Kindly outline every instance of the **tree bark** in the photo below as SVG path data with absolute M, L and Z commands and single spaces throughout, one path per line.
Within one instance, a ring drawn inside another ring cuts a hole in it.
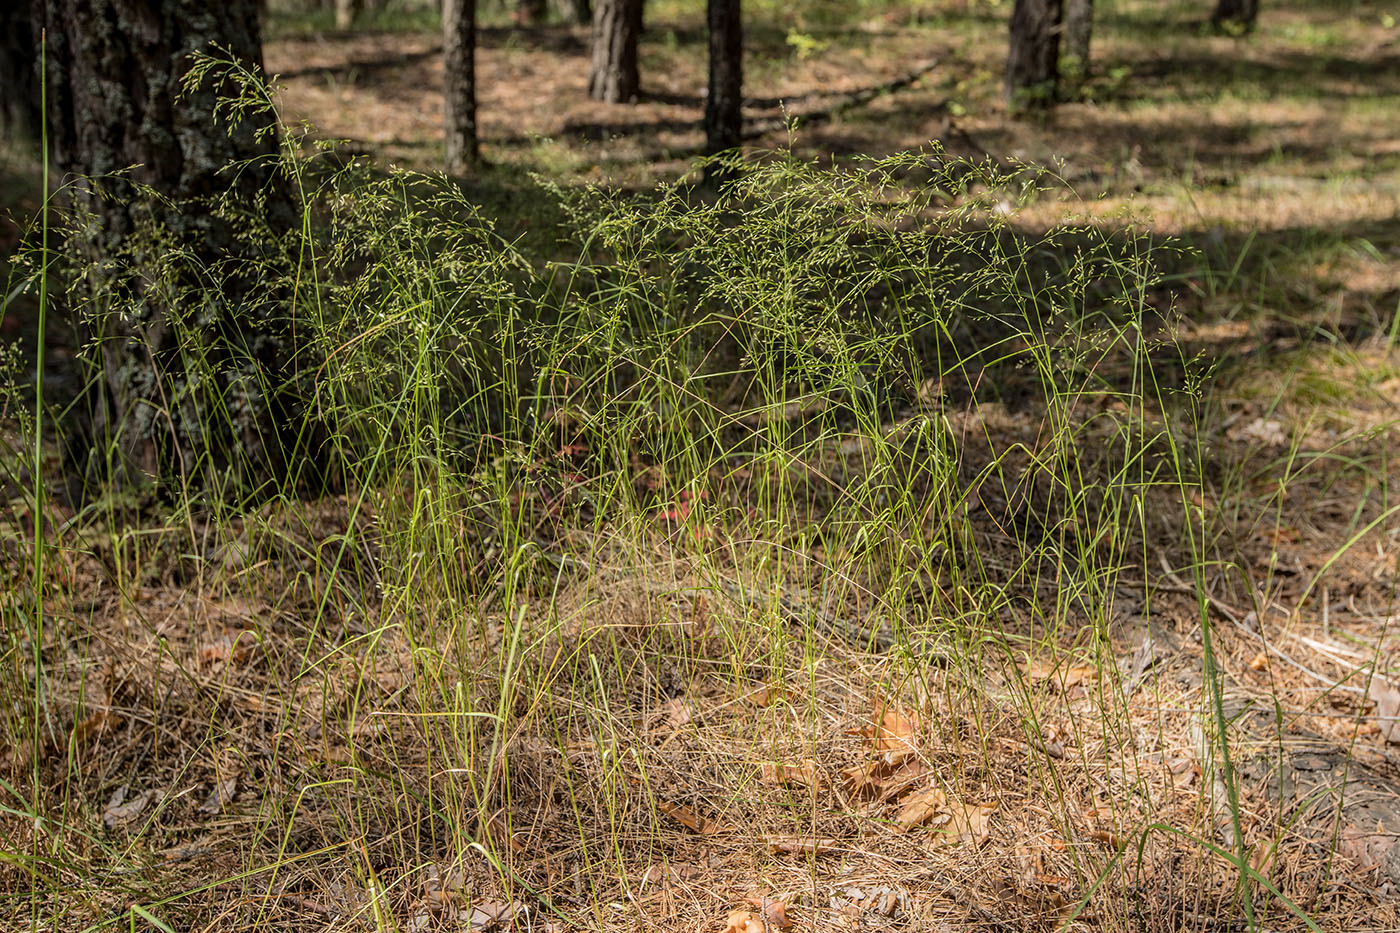
M 476 23 L 476 0 L 443 0 L 442 15 L 444 35 L 445 115 L 447 172 L 455 174 L 464 174 L 478 159 L 477 113 L 475 69 Z
M 362 0 L 335 0 L 335 25 L 337 29 L 343 31 L 351 29 L 360 16 L 363 8 Z
M 1058 66 L 1062 4 L 1060 0 L 1016 0 L 1010 22 L 1010 42 L 1006 81 L 1008 102 L 1014 112 L 1042 111 L 1053 107 L 1057 97 L 1059 76 Z
M 0 84 L 5 90 L 0 95 L 0 137 L 22 143 L 31 142 L 39 138 L 41 126 L 39 86 L 39 38 L 33 30 L 28 2 L 22 0 L 6 0 L 0 3 Z
M 1252 31 L 1256 24 L 1259 11 L 1259 0 L 1217 0 L 1217 5 L 1212 18 L 1212 23 L 1217 27 L 1242 32 Z
M 1062 60 L 1065 72 L 1076 81 L 1085 79 L 1091 73 L 1091 45 L 1094 10 L 1093 0 L 1064 0 L 1064 18 Z
M 547 20 L 548 8 L 548 0 L 518 0 L 515 18 L 518 25 L 539 26 L 544 24 Z
M 740 0 L 708 0 L 707 14 L 709 42 L 709 80 L 704 120 L 707 154 L 715 154 L 736 148 L 740 145 L 742 125 L 743 39 Z
M 192 483 L 231 471 L 254 483 L 278 474 L 287 433 L 302 423 L 288 392 L 291 350 L 279 312 L 283 306 L 268 284 L 267 266 L 283 258 L 279 236 L 294 226 L 295 214 L 277 159 L 277 140 L 251 115 L 234 125 L 218 117 L 216 103 L 239 90 L 230 78 L 214 71 L 192 90 L 181 89 L 194 52 L 219 47 L 248 68 L 262 70 L 257 0 L 45 0 L 35 3 L 36 30 L 46 28 L 48 39 L 48 119 L 53 159 L 59 175 L 87 180 L 72 184 L 75 223 L 63 255 L 82 264 L 76 300 L 101 375 L 88 388 L 84 437 L 89 445 L 69 449 L 84 477 L 122 482 L 178 477 Z
M 642 0 L 598 0 L 594 8 L 592 39 L 592 55 L 589 85 L 589 96 L 594 99 L 615 103 L 634 102 L 641 91 L 638 67 L 638 44 L 641 21 Z

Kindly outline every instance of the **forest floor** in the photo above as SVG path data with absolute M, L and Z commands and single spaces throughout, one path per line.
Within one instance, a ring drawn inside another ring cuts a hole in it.
M 1117 3 L 1101 16 L 1093 78 L 1048 121 L 1013 122 L 999 102 L 1005 6 L 964 2 L 876 5 L 857 23 L 755 3 L 746 91 L 753 144 L 836 162 L 939 143 L 960 156 L 1052 166 L 1065 185 L 1018 207 L 1015 224 L 1041 230 L 1070 217 L 1137 226 L 1187 247 L 1175 275 L 1175 366 L 1198 373 L 1144 415 L 1167 430 L 1195 431 L 1196 485 L 1145 489 L 1136 551 L 1115 567 L 1026 565 L 1010 491 L 969 485 L 967 529 L 991 577 L 1009 566 L 1004 599 L 970 623 L 881 643 L 848 636 L 901 622 L 857 585 L 833 599 L 748 556 L 766 526 L 696 527 L 687 498 L 653 476 L 664 506 L 628 529 L 597 521 L 557 532 L 543 579 L 527 588 L 540 635 L 486 598 L 468 620 L 427 602 L 381 603 L 325 575 L 326 557 L 380 517 L 345 496 L 218 521 L 187 512 L 143 528 L 56 522 L 48 611 L 69 646 L 46 688 L 53 713 L 44 766 L 63 778 L 55 830 L 25 816 L 34 759 L 0 743 L 5 863 L 0 915 L 54 929 L 611 930 L 1397 930 L 1400 920 L 1400 378 L 1400 29 L 1384 3 L 1267 5 L 1258 33 L 1242 40 L 1208 34 L 1193 4 Z M 580 28 L 484 29 L 478 62 L 484 170 L 461 184 L 512 236 L 553 237 L 532 177 L 644 191 L 691 169 L 705 78 L 701 22 L 659 5 L 642 46 L 643 99 L 631 106 L 586 101 L 587 35 Z M 283 116 L 385 162 L 431 171 L 441 155 L 438 38 L 415 32 L 283 34 L 265 49 Z M 942 412 L 968 445 L 1036 450 L 1048 429 L 1045 409 L 996 403 Z M 3 532 L 16 561 L 34 526 L 14 483 Z M 834 546 L 792 538 L 760 550 L 840 567 Z M 478 685 L 445 670 L 485 672 L 493 709 L 446 718 Z M 34 198 L 33 172 L 18 162 L 0 168 L 15 197 Z M 1084 605 L 1095 572 L 1108 582 L 1094 613 Z M 0 335 L 33 331 L 15 310 Z M 957 591 L 942 577 L 910 585 Z

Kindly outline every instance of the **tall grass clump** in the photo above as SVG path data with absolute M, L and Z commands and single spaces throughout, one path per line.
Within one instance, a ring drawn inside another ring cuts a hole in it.
M 715 822 L 814 838 L 829 834 L 835 816 L 813 804 L 740 817 L 753 780 L 742 754 L 687 738 L 671 749 L 650 731 L 686 697 L 772 689 L 761 719 L 724 738 L 814 760 L 833 748 L 833 710 L 869 709 L 833 687 L 834 667 L 862 693 L 921 710 L 950 783 L 1001 785 L 993 751 L 1006 726 L 1042 752 L 1052 741 L 1037 712 L 1042 667 L 1068 653 L 1099 671 L 1099 721 L 1069 723 L 1108 740 L 1075 744 L 1118 789 L 1140 781 L 1108 630 L 1142 588 L 1150 537 L 1180 532 L 1160 504 L 1189 500 L 1194 467 L 1174 436 L 1153 361 L 1173 352 L 1171 321 L 1152 306 L 1158 244 L 1131 227 L 1017 228 L 1015 208 L 1054 180 L 925 151 L 831 167 L 781 152 L 753 160 L 716 196 L 671 184 L 640 196 L 540 183 L 535 195 L 560 218 L 554 248 L 537 252 L 505 238 L 455 181 L 340 159 L 333 148 L 286 136 L 278 174 L 299 218 L 287 233 L 269 233 L 255 205 L 217 204 L 259 247 L 238 270 L 178 269 L 180 253 L 161 254 L 161 275 L 214 305 L 229 274 L 260 276 L 259 322 L 292 349 L 287 368 L 269 372 L 239 346 L 206 353 L 211 334 L 192 316 L 171 409 L 143 414 L 173 421 L 196 384 L 211 393 L 180 415 L 204 420 L 174 443 L 241 435 L 239 399 L 295 398 L 273 481 L 240 485 L 211 447 L 198 471 L 177 464 L 137 512 L 114 492 L 90 498 L 67 545 L 77 572 L 63 610 L 72 624 L 38 630 L 7 612 L 7 688 L 42 673 L 55 744 L 38 750 L 8 718 L 3 742 L 41 772 L 34 799 L 11 788 L 5 807 L 76 860 L 31 863 L 27 907 L 40 917 L 153 917 L 175 929 L 198 921 L 214 884 L 241 893 L 248 927 L 275 929 L 285 897 L 335 889 L 344 913 L 389 930 L 413 923 L 427 888 L 463 890 L 600 927 L 646 863 L 673 858 L 667 820 L 706 796 Z M 142 853 L 186 847 L 201 829 L 244 827 L 232 854 L 166 871 Z M 1046 811 L 1067 825 L 1082 796 L 1041 753 L 1028 765 Z M 1086 887 L 1127 869 L 1119 851 L 1067 855 Z M 192 595 L 176 608 L 150 598 L 173 579 Z M 252 84 L 238 116 L 266 115 L 269 98 Z M 34 668 L 20 645 L 67 661 Z M 148 804 L 129 818 L 110 815 L 147 791 Z M 121 639 L 97 630 L 120 618 Z

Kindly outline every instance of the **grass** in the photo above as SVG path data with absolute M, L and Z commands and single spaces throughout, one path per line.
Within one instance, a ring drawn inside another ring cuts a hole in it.
M 582 186 L 545 166 L 507 161 L 463 185 L 292 143 L 285 149 L 313 232 L 268 269 L 270 292 L 292 295 L 317 430 L 338 464 L 312 499 L 297 475 L 250 502 L 169 488 L 142 501 L 98 495 L 77 511 L 36 508 L 57 457 L 25 470 L 35 432 L 23 377 L 8 396 L 5 555 L 45 542 L 42 574 L 16 559 L 0 593 L 5 635 L 0 761 L 6 922 L 48 929 L 150 929 L 723 928 L 727 916 L 777 897 L 801 929 L 851 926 L 1351 929 L 1395 925 L 1374 861 L 1384 861 L 1389 814 L 1365 808 L 1393 793 L 1381 682 L 1394 675 L 1397 335 L 1386 176 L 1340 178 L 1336 200 L 1178 177 L 1169 153 L 1123 154 L 1100 201 L 1074 195 L 1086 179 L 927 150 L 835 162 L 800 150 L 757 154 L 739 189 L 706 198 L 654 178 L 667 167 L 626 168 L 636 192 Z M 962 86 L 978 136 L 1020 146 L 1043 131 L 1004 128 L 975 76 Z M 1069 128 L 1152 123 L 1146 100 L 1069 107 Z M 944 11 L 976 37 L 1000 23 L 994 5 Z M 1236 155 L 1205 152 L 1192 170 L 1236 181 Z M 788 24 L 774 7 L 776 43 L 792 28 L 841 44 L 819 17 Z M 1288 149 L 1268 174 L 1307 174 L 1316 156 Z M 1198 101 L 1169 102 L 1161 138 Z M 1106 45 L 1126 49 L 1130 28 L 1108 20 Z M 877 133 L 892 113 L 850 116 Z

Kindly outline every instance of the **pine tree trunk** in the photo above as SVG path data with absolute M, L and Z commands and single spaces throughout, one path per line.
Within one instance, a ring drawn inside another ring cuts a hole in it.
M 592 39 L 592 56 L 588 95 L 594 99 L 616 103 L 635 101 L 640 92 L 637 51 L 641 19 L 641 0 L 598 0 L 594 8 Z
M 78 282 L 80 319 L 101 356 L 87 396 L 86 447 L 69 450 L 87 461 L 74 464 L 86 478 L 129 482 L 177 477 L 190 484 L 230 471 L 253 483 L 277 475 L 286 434 L 302 422 L 287 392 L 291 350 L 263 266 L 280 258 L 278 236 L 294 226 L 295 212 L 276 162 L 276 136 L 258 135 L 253 117 L 233 126 L 215 115 L 216 100 L 237 90 L 227 78 L 211 77 L 187 94 L 181 88 L 193 52 L 219 47 L 249 67 L 262 68 L 257 0 L 44 0 L 36 5 L 36 25 L 48 31 L 49 136 L 57 175 L 90 179 L 73 184 L 73 210 L 81 219 L 63 253 L 88 265 Z M 225 194 L 252 209 L 237 220 L 211 207 Z
M 1256 24 L 1259 11 L 1259 0 L 1219 0 L 1211 20 L 1218 27 L 1222 27 L 1235 31 L 1247 32 L 1252 30 Z
M 0 86 L 5 90 L 0 95 L 0 137 L 24 144 L 37 140 L 40 134 L 39 91 L 38 75 L 39 43 L 37 34 L 33 32 L 29 4 L 23 0 L 6 0 L 0 3 Z
M 1007 69 L 1007 94 L 1009 105 L 1014 112 L 1046 110 L 1054 106 L 1058 91 L 1058 65 L 1061 17 L 1061 0 L 1016 0 L 1010 23 L 1010 44 Z
M 337 29 L 343 31 L 351 29 L 361 14 L 363 5 L 361 0 L 335 0 L 335 25 Z
M 704 120 L 707 154 L 715 154 L 736 148 L 740 145 L 742 125 L 743 39 L 740 0 L 708 0 L 709 80 Z
M 444 39 L 446 159 L 448 173 L 463 174 L 478 160 L 478 145 L 476 117 L 475 57 L 476 35 L 476 0 L 442 0 Z
M 1066 74 L 1076 81 L 1081 81 L 1091 73 L 1091 45 L 1094 11 L 1093 0 L 1064 0 L 1064 19 L 1062 60 Z

